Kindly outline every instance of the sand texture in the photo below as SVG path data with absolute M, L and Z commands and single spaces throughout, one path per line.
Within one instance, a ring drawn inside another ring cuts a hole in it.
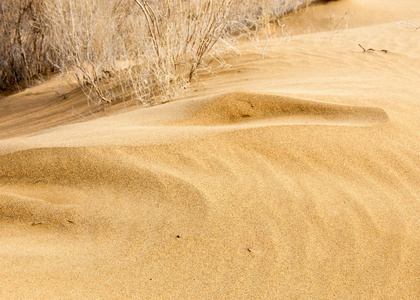
M 80 94 L 69 91 L 65 99 L 53 91 L 59 84 L 57 79 L 0 100 L 0 299 L 420 299 L 420 31 L 402 21 L 420 25 L 420 1 L 348 0 L 316 5 L 290 18 L 297 34 L 272 39 L 263 59 L 259 50 L 250 42 L 241 42 L 242 56 L 227 58 L 231 67 L 196 83 L 187 97 L 154 107 L 90 117 Z M 333 12 L 337 19 L 342 12 L 350 12 L 347 29 L 326 22 Z M 307 24 L 298 20 L 310 18 L 317 31 L 306 33 Z M 367 49 L 384 50 L 363 52 L 358 43 Z

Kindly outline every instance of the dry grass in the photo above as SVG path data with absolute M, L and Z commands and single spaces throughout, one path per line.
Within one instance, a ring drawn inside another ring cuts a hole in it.
M 0 88 L 31 78 L 53 68 L 63 73 L 74 83 L 83 90 L 92 105 L 108 105 L 113 102 L 134 99 L 147 106 L 161 102 L 174 97 L 192 81 L 199 70 L 207 67 L 206 62 L 212 58 L 221 59 L 224 49 L 215 45 L 229 45 L 230 37 L 245 32 L 250 33 L 276 18 L 309 2 L 308 0 L 254 0 L 244 3 L 238 0 L 112 0 L 106 2 L 99 0 L 21 0 L 19 6 L 10 0 L 2 1 L 1 15 L 9 17 L 2 19 L 3 47 L 1 55 L 4 62 L 0 74 L 3 83 Z

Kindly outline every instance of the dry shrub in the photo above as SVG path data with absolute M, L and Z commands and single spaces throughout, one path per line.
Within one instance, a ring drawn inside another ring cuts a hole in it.
M 147 53 L 153 72 L 154 81 L 169 91 L 171 84 L 184 85 L 191 81 L 199 68 L 203 65 L 205 57 L 214 47 L 215 43 L 222 39 L 226 31 L 226 27 L 239 4 L 237 0 L 171 0 L 157 1 L 135 0 L 142 12 L 147 24 L 148 33 L 145 42 L 153 45 L 153 51 Z
M 199 70 L 205 68 L 209 57 L 221 57 L 220 48 L 215 47 L 221 40 L 223 45 L 229 45 L 229 38 L 239 33 L 257 29 L 273 19 L 309 2 L 309 0 L 252 0 L 245 2 L 238 0 L 43 0 L 20 0 L 19 5 L 13 5 L 12 0 L 4 0 L 0 14 L 7 12 L 11 15 L 3 19 L 2 32 L 16 32 L 2 35 L 13 47 L 2 45 L 7 67 L 1 69 L 0 77 L 7 70 L 7 78 L 13 78 L 13 82 L 39 74 L 52 67 L 59 70 L 84 91 L 90 103 L 100 106 L 127 99 L 135 99 L 146 105 L 151 105 L 173 97 L 194 78 Z
M 49 62 L 52 58 L 50 56 L 48 42 L 43 29 L 43 20 L 42 16 L 43 4 L 43 0 L 2 0 L 0 3 L 0 90 L 8 87 L 22 81 L 27 84 L 31 84 L 32 80 L 51 70 L 52 66 Z
M 248 29 L 256 30 L 266 24 L 277 20 L 286 14 L 294 11 L 313 2 L 315 0 L 249 0 L 240 5 L 233 16 L 229 28 L 229 33 L 231 34 L 241 30 L 244 26 Z
M 112 79 L 117 69 L 117 64 L 124 52 L 124 37 L 123 26 L 123 10 L 122 1 L 80 0 L 46 0 L 44 9 L 46 32 L 51 38 L 51 48 L 57 58 L 56 67 L 64 74 L 70 77 L 70 83 L 73 78 L 86 94 L 89 100 L 99 103 L 110 103 L 114 97 L 112 86 Z
M 264 0 L 263 3 L 263 7 L 267 14 L 268 14 L 270 21 L 278 19 L 288 13 L 296 10 L 314 1 L 315 0 Z
M 164 99 L 172 96 L 179 88 L 188 84 L 202 65 L 205 57 L 225 32 L 225 28 L 235 5 L 234 0 L 209 0 L 145 1 L 111 0 L 106 2 L 98 0 L 47 0 L 45 6 L 45 14 L 54 55 L 59 58 L 56 67 L 74 78 L 90 100 L 97 104 L 110 103 L 116 99 L 134 98 L 146 105 L 154 104 L 158 96 Z

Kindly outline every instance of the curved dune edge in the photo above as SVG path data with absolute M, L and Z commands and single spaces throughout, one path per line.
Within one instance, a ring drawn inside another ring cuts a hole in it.
M 415 300 L 418 295 L 418 259 L 420 251 L 418 240 L 417 158 L 410 147 L 390 138 L 389 131 L 370 127 L 353 127 L 287 126 L 282 130 L 272 127 L 238 131 L 201 140 L 174 144 L 130 147 L 115 146 L 29 149 L 0 156 L 0 232 L 3 231 L 1 254 L 19 263 L 0 271 L 3 278 L 13 278 L 8 285 L 17 290 L 26 270 L 30 270 L 33 280 L 20 290 L 22 298 L 29 298 L 33 290 L 39 288 L 46 299 L 67 294 L 69 281 L 79 298 L 107 297 L 113 299 L 124 298 L 123 287 L 132 298 L 158 299 L 176 293 L 177 298 L 223 299 L 254 298 L 303 298 L 308 293 L 316 299 L 358 298 L 365 299 L 384 293 L 395 297 L 401 293 Z M 40 289 L 47 280 L 54 289 Z M 41 254 L 47 262 L 40 264 L 38 258 Z M 377 292 L 377 282 L 382 282 L 381 291 Z
M 241 123 L 247 124 L 284 125 L 305 125 L 309 124 L 338 125 L 369 126 L 383 124 L 388 122 L 389 118 L 385 111 L 380 108 L 339 105 L 325 102 L 314 101 L 280 96 L 242 92 L 233 92 L 218 97 L 187 119 L 173 123 L 170 125 L 185 126 L 216 126 L 231 125 Z
M 74 222 L 75 214 L 72 207 L 67 205 L 55 205 L 45 201 L 11 193 L 0 193 L 0 224 L 9 223 L 23 223 L 29 224 L 32 226 L 54 228 L 62 230 L 63 229 L 69 229 Z
M 72 124 L 41 132 L 35 135 L 19 138 L 13 138 L 0 141 L 0 154 L 3 154 L 35 148 L 78 147 L 105 146 L 115 145 L 126 146 L 138 146 L 167 144 L 197 140 L 210 137 L 218 134 L 243 130 L 253 130 L 264 127 L 292 126 L 296 127 L 315 126 L 335 126 L 339 128 L 347 126 L 356 127 L 367 127 L 383 125 L 390 120 L 387 114 L 382 108 L 344 105 L 275 95 L 240 92 L 234 92 L 215 97 L 208 97 L 196 101 L 190 100 L 183 103 L 174 102 L 167 106 L 156 107 L 146 111 L 138 111 L 118 116 L 94 120 L 88 123 Z M 154 123 L 146 123 L 150 115 L 159 115 L 162 120 Z M 179 113 L 178 120 L 174 121 L 171 109 L 175 109 Z

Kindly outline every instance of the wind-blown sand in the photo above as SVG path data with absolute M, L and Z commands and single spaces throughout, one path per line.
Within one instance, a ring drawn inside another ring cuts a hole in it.
M 54 81 L 0 100 L 0 279 L 0 299 L 410 299 L 420 299 L 420 107 L 419 103 L 420 31 L 398 20 L 420 25 L 413 14 L 420 11 L 420 2 L 414 0 L 361 1 L 340 1 L 316 7 L 318 19 L 327 18 L 333 9 L 352 9 L 355 22 L 346 30 L 327 31 L 273 40 L 263 60 L 251 44 L 243 43 L 244 55 L 228 60 L 233 67 L 197 83 L 191 96 L 159 106 L 98 118 L 88 122 L 73 124 L 72 109 L 83 111 L 82 97 L 71 92 L 65 100 L 47 88 L 55 85 Z M 363 13 L 379 6 L 377 12 L 384 14 L 384 23 L 377 14 L 372 24 Z M 388 52 L 364 53 L 358 45 Z M 398 11 L 393 20 L 392 10 Z

